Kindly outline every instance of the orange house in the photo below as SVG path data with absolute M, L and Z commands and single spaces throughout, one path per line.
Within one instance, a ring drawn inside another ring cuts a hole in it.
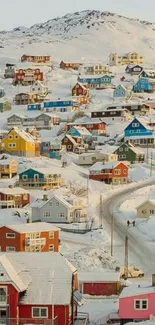
M 82 83 L 77 82 L 76 84 L 72 89 L 72 96 L 89 96 L 89 90 L 86 85 L 80 84 Z
M 124 163 L 115 161 L 117 162 L 109 162 L 105 164 L 102 162 L 98 162 L 93 165 L 90 169 L 90 173 L 89 178 L 95 180 L 99 181 L 103 181 L 108 184 L 118 185 L 119 184 L 126 184 L 128 181 L 128 166 Z
M 13 225 L 9 225 L 0 227 L 0 251 L 5 252 L 59 252 L 59 229 L 51 224 L 42 222 L 38 223 L 32 223 Z

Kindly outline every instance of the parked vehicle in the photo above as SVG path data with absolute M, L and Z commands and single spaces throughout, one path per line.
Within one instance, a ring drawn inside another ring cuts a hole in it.
M 142 277 L 144 276 L 144 272 L 140 270 L 134 266 L 129 266 L 128 269 L 128 278 L 135 278 Z M 123 278 L 125 277 L 124 266 L 122 267 L 120 267 L 120 277 Z

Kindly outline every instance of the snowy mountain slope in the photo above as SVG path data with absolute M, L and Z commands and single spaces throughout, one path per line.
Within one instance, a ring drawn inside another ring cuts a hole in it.
M 9 32 L 1 31 L 0 34 L 0 54 L 2 58 L 8 57 L 8 53 L 13 59 L 17 58 L 17 51 L 19 56 L 25 52 L 36 53 L 36 52 L 41 54 L 46 53 L 51 55 L 54 60 L 68 59 L 75 60 L 92 60 L 90 61 L 100 60 L 107 63 L 109 53 L 114 51 L 124 55 L 125 52 L 135 50 L 147 57 L 148 63 L 154 63 L 155 37 L 155 24 L 143 21 L 128 18 L 107 12 L 93 11 L 83 11 L 70 14 L 68 14 L 63 17 L 50 20 L 44 23 L 36 24 L 30 28 L 18 27 Z M 11 46 L 11 53 L 8 52 Z
M 109 53 L 114 51 L 123 54 L 126 52 L 135 50 L 147 57 L 147 63 L 154 63 L 155 37 L 155 24 L 143 21 L 128 18 L 107 12 L 93 11 L 83 11 L 70 14 L 68 14 L 60 18 L 55 18 L 44 23 L 36 24 L 30 28 L 20 27 L 15 28 L 13 31 L 7 32 L 4 31 L 0 32 L 0 54 L 2 58 L 10 56 L 14 59 L 18 56 L 26 52 L 44 54 L 42 53 L 50 54 L 55 61 L 63 59 L 66 60 L 92 60 L 90 61 L 100 60 L 107 63 Z M 11 54 L 9 51 L 11 46 Z

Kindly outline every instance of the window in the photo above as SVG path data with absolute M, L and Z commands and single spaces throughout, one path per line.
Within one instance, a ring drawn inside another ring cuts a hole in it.
M 140 299 L 142 300 L 134 300 L 134 309 L 137 310 L 147 310 L 148 308 L 148 300 L 146 299 L 144 300 Z
M 50 232 L 49 233 L 49 239 L 54 239 L 54 232 L 52 231 Z
M 8 147 L 11 148 L 15 148 L 16 146 L 16 144 L 14 143 L 8 143 Z
M 121 170 L 117 169 L 115 169 L 114 172 L 115 175 L 120 175 L 121 174 Z
M 62 213 L 58 213 L 57 215 L 58 219 L 60 217 L 65 217 L 65 214 L 61 212 Z
M 70 145 L 67 146 L 69 150 L 70 149 L 73 147 Z
M 127 170 L 125 168 L 123 171 L 124 174 L 127 174 Z
M 0 302 L 6 302 L 7 300 L 7 287 L 0 287 Z
M 152 208 L 150 211 L 150 216 L 152 214 L 153 215 L 154 214 L 154 210 Z
M 35 318 L 47 318 L 48 316 L 48 308 L 41 308 L 37 307 L 39 308 L 35 307 L 32 307 L 32 317 Z
M 27 180 L 28 178 L 28 176 L 26 175 L 22 175 L 22 180 Z
M 132 123 L 132 127 L 139 127 L 139 123 Z
M 16 237 L 15 233 L 7 233 L 6 236 L 6 238 L 15 238 Z
M 17 139 L 20 137 L 17 135 L 16 134 L 14 138 Z
M 28 194 L 24 194 L 23 196 L 23 200 L 27 200 L 28 198 Z
M 6 246 L 6 252 L 15 252 L 16 251 L 16 247 L 12 246 Z
M 56 202 L 56 207 L 59 207 L 59 202 Z
M 130 150 L 126 147 L 125 150 L 126 151 Z
M 54 245 L 52 244 L 50 245 L 49 246 L 49 251 L 54 251 Z
M 45 212 L 44 213 L 44 217 L 46 218 L 50 218 L 51 217 L 51 213 L 47 211 Z
M 8 140 L 12 140 L 13 138 L 13 136 L 11 134 L 8 138 L 10 139 Z
M 123 151 L 123 148 L 119 148 L 119 151 Z

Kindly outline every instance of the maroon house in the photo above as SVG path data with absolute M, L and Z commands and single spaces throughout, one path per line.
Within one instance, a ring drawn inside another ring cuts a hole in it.
M 84 127 L 91 133 L 94 135 L 98 135 L 105 134 L 106 132 L 106 123 L 101 121 L 97 122 L 91 121 L 89 122 L 80 122 L 68 123 L 66 126 L 66 131 L 68 132 L 73 126 L 77 126 Z
M 0 307 L 0 323 L 12 325 L 16 324 L 20 325 L 27 324 L 61 325 L 66 324 L 66 325 L 75 324 L 78 317 L 77 312 L 77 306 L 81 306 L 84 301 L 81 294 L 78 290 L 78 283 L 77 272 L 74 266 L 70 263 L 59 253 L 52 252 L 44 253 L 26 253 L 15 252 L 13 253 L 5 253 L 0 256 Z
M 79 68 L 82 64 L 81 63 L 73 62 L 67 62 L 61 61 L 60 64 L 60 68 L 66 70 L 73 69 L 74 70 L 78 70 Z
M 100 271 L 102 272 L 96 271 L 98 272 L 79 272 L 79 279 L 80 291 L 83 295 L 84 294 L 99 296 L 106 296 L 117 295 L 120 291 L 120 281 L 119 274 L 116 272 L 110 272 L 112 271 L 104 272 Z
M 20 208 L 25 206 L 30 203 L 30 192 L 22 188 L 18 187 L 13 188 L 11 185 L 10 187 L 6 188 L 1 188 L 0 191 L 0 205 L 2 209 L 7 208 Z

